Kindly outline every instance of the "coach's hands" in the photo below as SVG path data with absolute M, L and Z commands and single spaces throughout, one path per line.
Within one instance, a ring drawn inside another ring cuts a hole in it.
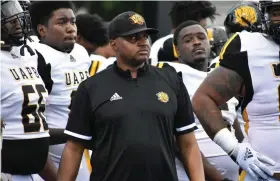
M 237 162 L 242 169 L 243 169 L 256 180 L 260 177 L 264 179 L 267 179 L 269 174 L 269 176 L 273 176 L 273 172 L 264 164 L 268 164 L 274 166 L 276 163 L 271 159 L 260 153 L 259 153 L 252 149 L 251 145 L 247 143 L 240 143 L 237 148 L 234 149 L 231 155 L 235 157 Z

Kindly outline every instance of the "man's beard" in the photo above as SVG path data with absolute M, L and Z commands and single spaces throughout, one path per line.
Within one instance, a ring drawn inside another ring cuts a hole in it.
M 198 58 L 192 62 L 191 63 L 183 60 L 179 58 L 179 62 L 187 65 L 197 70 L 201 71 L 205 71 L 204 68 L 205 70 L 205 66 L 207 66 L 208 60 L 204 58 Z
M 136 67 L 135 68 L 140 66 L 148 60 L 143 60 L 129 59 L 130 60 L 126 60 L 125 63 L 130 66 L 132 67 Z

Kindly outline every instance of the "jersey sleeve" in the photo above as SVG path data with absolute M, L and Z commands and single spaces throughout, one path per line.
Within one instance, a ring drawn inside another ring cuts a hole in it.
M 174 122 L 175 134 L 176 136 L 192 132 L 196 129 L 197 129 L 197 127 L 195 123 L 194 115 L 190 99 L 188 92 L 181 78 L 178 76 L 179 89 L 177 97 L 178 104 Z
M 95 75 L 98 71 L 98 70 L 102 63 L 101 61 L 92 61 L 90 67 L 89 68 L 89 72 L 90 76 L 91 76 Z
M 36 52 L 38 56 L 38 63 L 37 68 L 38 72 L 40 75 L 45 85 L 46 89 L 47 89 L 49 94 L 51 93 L 53 85 L 53 81 L 51 75 L 51 65 L 50 63 L 46 63 L 46 61 L 42 54 L 36 50 Z
M 239 74 L 243 79 L 244 81 L 250 75 L 249 71 L 248 62 L 248 55 L 246 49 L 242 50 L 241 47 L 242 44 L 241 39 L 238 33 L 236 33 L 228 40 L 222 49 L 220 54 L 219 57 L 219 65 L 221 66 L 232 70 Z
M 79 86 L 77 91 L 74 96 L 68 121 L 66 128 L 64 133 L 68 135 L 73 139 L 77 139 L 81 141 L 87 140 L 91 140 L 92 138 L 92 126 L 93 116 L 91 108 L 91 103 L 88 92 L 85 86 L 85 82 L 82 82 Z

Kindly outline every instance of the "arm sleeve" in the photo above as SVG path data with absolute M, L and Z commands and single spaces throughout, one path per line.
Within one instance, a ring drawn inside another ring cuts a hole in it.
M 197 127 L 195 123 L 194 115 L 190 99 L 188 92 L 181 78 L 178 75 L 179 83 L 179 89 L 178 93 L 177 98 L 178 103 L 177 110 L 175 118 L 175 135 L 177 136 L 188 133 L 193 132 Z
M 93 127 L 92 121 L 93 123 L 93 117 L 91 108 L 91 104 L 89 96 L 84 84 L 86 82 L 82 82 L 79 86 L 77 91 L 74 96 L 72 105 L 67 125 L 64 133 L 76 140 L 91 140 L 92 138 L 92 131 Z
M 219 60 L 220 64 L 219 65 L 232 70 L 239 74 L 243 79 L 243 80 L 247 79 L 248 75 L 250 75 L 248 64 L 248 55 L 246 49 L 245 51 L 241 51 L 241 44 L 242 46 L 241 40 L 239 34 L 234 34 L 226 43 L 223 48 L 219 56 Z
M 239 34 L 234 34 L 228 41 L 223 48 L 219 57 L 220 57 L 220 66 L 221 66 L 234 71 L 242 77 L 244 86 L 246 91 L 244 99 L 242 103 L 242 112 L 248 104 L 252 99 L 254 92 L 249 65 L 248 58 L 248 54 L 246 50 L 246 47 L 242 47 L 242 44 L 241 39 Z M 240 92 L 242 91 L 241 89 Z

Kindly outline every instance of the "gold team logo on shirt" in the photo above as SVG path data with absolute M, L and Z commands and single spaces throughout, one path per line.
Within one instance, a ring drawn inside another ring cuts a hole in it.
M 246 27 L 251 26 L 246 22 L 250 22 L 248 23 L 252 24 L 256 23 L 257 19 L 257 15 L 256 11 L 253 7 L 249 6 L 241 6 L 235 10 L 234 13 L 235 18 L 235 22 L 240 24 L 241 26 Z M 243 20 L 245 19 L 246 21 Z
M 156 94 L 158 98 L 158 100 L 164 103 L 167 103 L 169 101 L 169 97 L 167 93 L 163 92 L 160 92 Z
M 130 19 L 128 20 L 131 20 L 133 24 L 136 24 L 143 25 L 145 21 L 144 22 L 144 18 L 140 15 L 138 14 L 134 14 L 128 18 Z

